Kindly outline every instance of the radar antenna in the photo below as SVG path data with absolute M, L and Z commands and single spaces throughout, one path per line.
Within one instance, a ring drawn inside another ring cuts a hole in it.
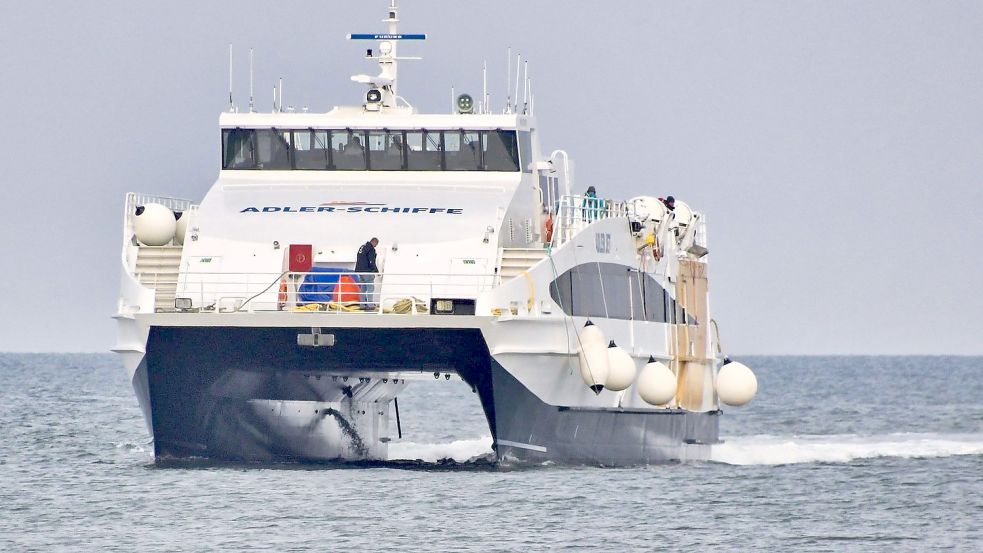
M 370 89 L 366 95 L 366 109 L 377 111 L 382 108 L 391 108 L 396 106 L 397 99 L 403 99 L 398 96 L 397 83 L 397 65 L 399 60 L 417 60 L 422 58 L 416 57 L 397 57 L 397 45 L 399 41 L 408 40 L 426 40 L 426 34 L 399 34 L 398 29 L 398 9 L 395 0 L 391 0 L 387 13 L 387 18 L 381 21 L 388 24 L 388 32 L 384 34 L 350 34 L 346 37 L 350 40 L 380 40 L 378 47 L 379 56 L 374 55 L 372 49 L 366 49 L 366 58 L 377 60 L 381 72 L 375 77 L 363 74 L 354 75 L 350 78 L 355 82 L 368 85 Z

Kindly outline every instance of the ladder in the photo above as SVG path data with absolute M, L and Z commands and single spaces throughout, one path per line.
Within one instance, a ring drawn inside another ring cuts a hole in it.
M 134 274 L 142 285 L 155 290 L 155 310 L 173 310 L 183 246 L 166 245 L 168 246 L 139 246 Z
M 502 248 L 501 261 L 499 265 L 499 276 L 503 282 L 514 277 L 519 275 L 546 257 L 547 253 L 545 249 L 541 248 Z

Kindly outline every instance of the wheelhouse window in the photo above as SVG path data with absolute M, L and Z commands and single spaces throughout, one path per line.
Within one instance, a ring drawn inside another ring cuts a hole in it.
M 506 130 L 474 130 L 388 129 L 374 130 L 352 129 L 248 129 L 222 129 L 222 168 L 226 170 L 286 170 L 463 171 L 520 172 L 520 159 L 528 166 L 530 152 L 529 133 Z
M 306 130 L 293 130 L 294 168 L 300 170 L 326 170 L 332 168 L 331 161 L 331 151 L 328 131 L 310 129 Z
M 511 131 L 490 131 L 483 133 L 482 144 L 484 163 L 483 169 L 487 171 L 508 171 L 512 172 L 519 171 L 519 159 L 516 133 Z
M 256 169 L 256 156 L 255 145 L 253 141 L 255 132 L 249 129 L 226 129 L 222 131 L 223 153 L 223 169 Z
M 364 146 L 365 142 L 365 131 L 344 130 L 346 131 L 331 131 L 333 155 L 335 169 L 340 170 L 367 170 L 365 150 Z
M 407 155 L 407 169 L 415 171 L 440 171 L 442 167 L 442 137 L 440 131 L 429 131 L 424 130 L 420 131 L 406 131 Z
M 462 130 L 458 131 L 444 131 L 445 157 L 445 169 L 453 171 L 475 171 L 482 170 L 480 138 L 480 133 L 476 131 L 467 131 Z
M 371 170 L 402 170 L 404 166 L 403 137 L 402 132 L 382 131 L 369 131 L 368 139 L 369 166 Z
M 290 157 L 291 146 L 290 141 L 290 131 L 281 131 L 277 129 L 260 129 L 256 132 L 256 168 L 266 170 L 288 170 L 292 168 L 292 163 Z

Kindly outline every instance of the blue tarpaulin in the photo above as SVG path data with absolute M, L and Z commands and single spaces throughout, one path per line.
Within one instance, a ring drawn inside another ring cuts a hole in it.
M 304 280 L 298 290 L 298 303 L 322 303 L 332 301 L 332 295 L 338 283 L 341 276 L 350 272 L 344 269 L 311 267 L 310 274 L 305 276 Z

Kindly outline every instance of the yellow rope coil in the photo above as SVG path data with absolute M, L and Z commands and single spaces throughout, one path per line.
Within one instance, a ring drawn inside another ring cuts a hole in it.
M 363 312 L 361 306 L 354 302 L 327 302 L 325 303 L 310 303 L 292 308 L 291 311 L 298 312 L 313 312 L 320 311 L 343 312 Z M 416 297 L 404 298 L 395 302 L 392 307 L 383 308 L 383 313 L 392 314 L 408 314 L 413 312 L 420 313 L 429 313 L 429 307 L 426 302 Z
M 414 306 L 417 313 L 428 313 L 429 307 L 425 302 L 415 297 L 411 298 L 404 298 L 395 302 L 391 308 L 386 308 L 382 311 L 385 313 L 402 314 L 408 314 L 414 312 Z

